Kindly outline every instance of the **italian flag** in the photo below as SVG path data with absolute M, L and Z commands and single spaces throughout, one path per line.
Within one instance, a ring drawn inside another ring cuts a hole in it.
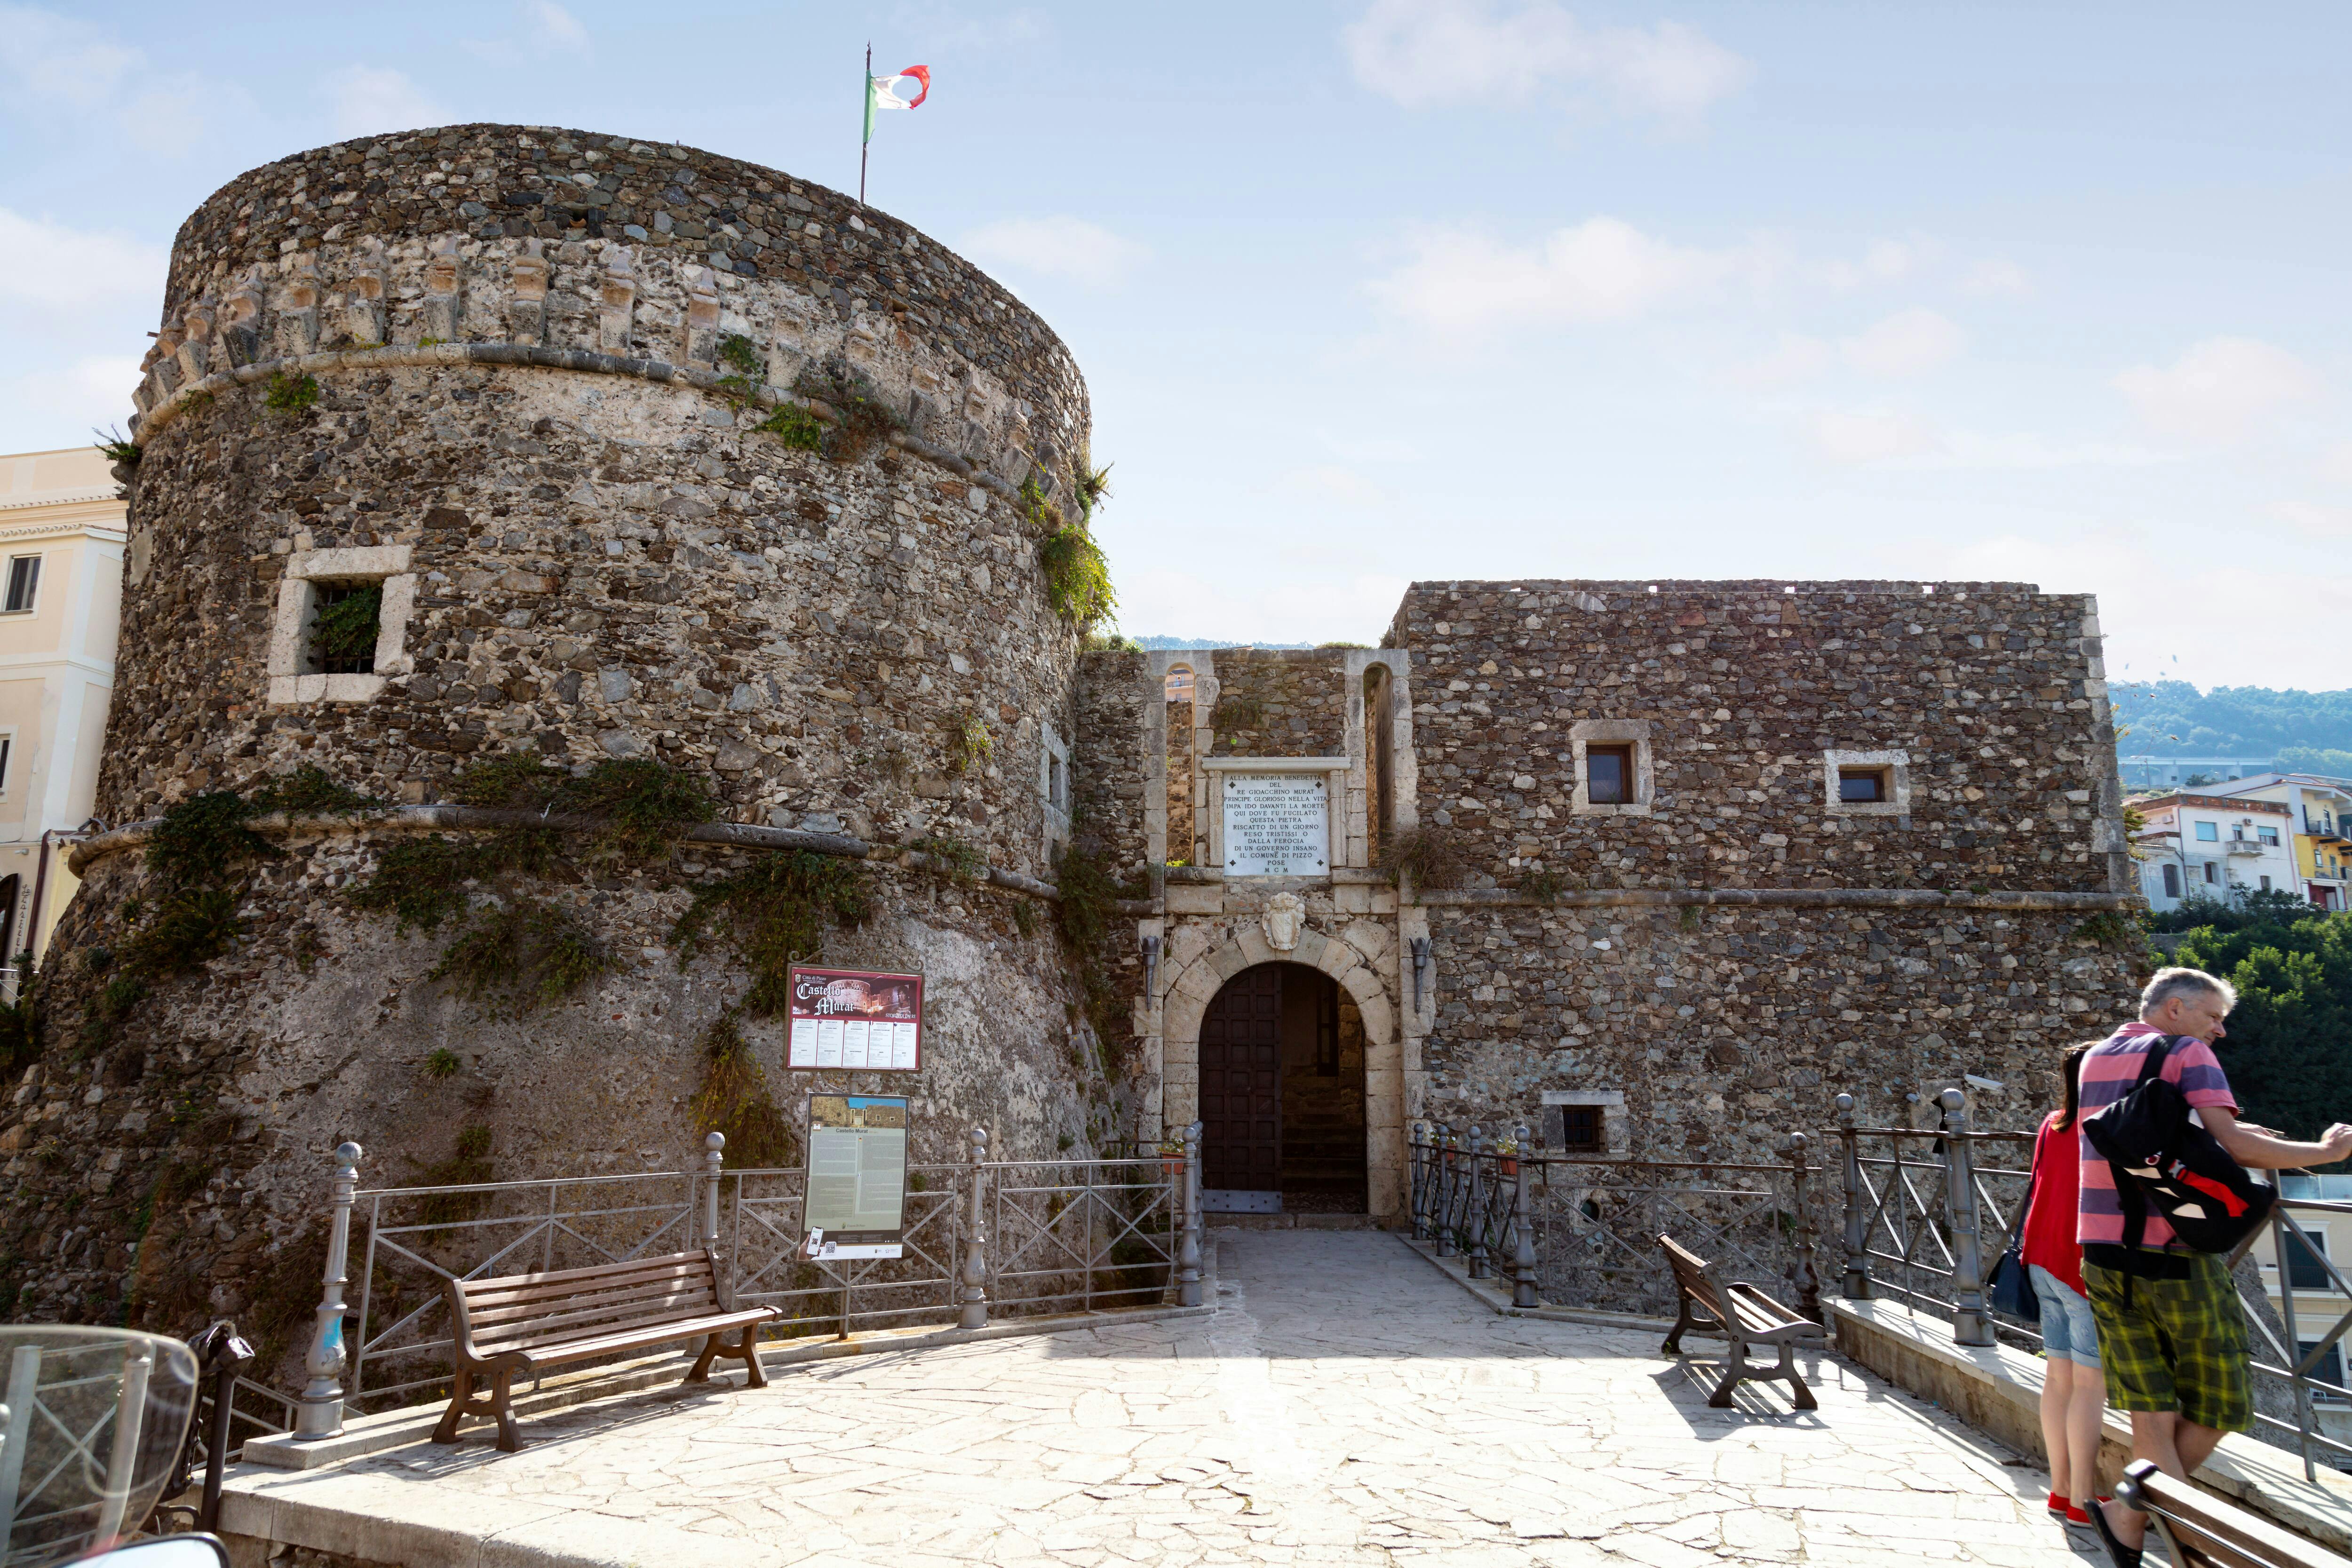
M 870 143 L 875 110 L 910 110 L 920 106 L 927 97 L 931 83 L 928 66 L 915 65 L 891 76 L 868 76 L 868 92 L 865 116 L 865 140 Z M 911 99 L 900 96 L 898 84 L 908 81 L 916 82 L 918 89 Z

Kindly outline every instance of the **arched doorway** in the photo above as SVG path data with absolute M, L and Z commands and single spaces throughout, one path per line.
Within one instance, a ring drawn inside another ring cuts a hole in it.
M 1199 1037 L 1199 1101 L 1202 1135 L 1204 1206 L 1214 1212 L 1366 1212 L 1365 1029 L 1356 1005 L 1328 974 L 1305 964 L 1276 962 L 1246 967 L 1227 980 L 1202 1015 Z

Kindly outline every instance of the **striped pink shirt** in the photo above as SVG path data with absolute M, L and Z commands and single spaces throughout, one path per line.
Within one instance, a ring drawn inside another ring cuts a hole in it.
M 2163 1032 L 2136 1020 L 2088 1052 L 2082 1062 L 2079 1106 L 2082 1120 L 2128 1094 L 2139 1076 L 2148 1047 Z M 2125 1236 L 2125 1218 L 2111 1167 L 2084 1135 L 2078 1138 L 2081 1156 L 2077 1241 L 2084 1245 L 2122 1246 Z M 2182 1036 L 2170 1047 L 2159 1076 L 2179 1087 L 2190 1108 L 2224 1107 L 2234 1115 L 2238 1109 L 2221 1066 L 2209 1044 Z M 2182 1252 L 2168 1222 L 2151 1211 L 2146 1221 L 2142 1247 Z

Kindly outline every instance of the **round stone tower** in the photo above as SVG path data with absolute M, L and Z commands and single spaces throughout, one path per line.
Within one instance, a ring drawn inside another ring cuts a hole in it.
M 43 1045 L 0 1134 L 18 1185 L 7 1220 L 21 1316 L 132 1315 L 166 1331 L 215 1310 L 268 1316 L 267 1280 L 314 1223 L 328 1151 L 347 1137 L 367 1147 L 367 1182 L 677 1167 L 713 1114 L 711 1059 L 739 1036 L 761 1069 L 733 1089 L 794 1126 L 803 1094 L 846 1079 L 782 1071 L 779 1023 L 757 1005 L 754 906 L 721 900 L 681 927 L 698 896 L 801 851 L 862 879 L 863 921 L 816 897 L 823 962 L 926 975 L 925 1071 L 913 1081 L 918 1158 L 955 1158 L 974 1122 L 1016 1156 L 1128 1131 L 1123 1068 L 1095 1038 L 1081 963 L 1057 934 L 1050 879 L 1070 833 L 1073 682 L 1084 630 L 1040 546 L 1081 530 L 1089 409 L 1079 370 L 1049 327 L 973 267 L 901 224 L 792 175 L 695 150 L 568 131 L 475 124 L 328 146 L 249 172 L 211 197 L 177 236 L 162 324 L 141 389 L 120 664 L 99 795 L 103 832 L 75 854 L 84 881 L 46 964 Z M 632 809 L 666 811 L 651 850 L 612 827 Z

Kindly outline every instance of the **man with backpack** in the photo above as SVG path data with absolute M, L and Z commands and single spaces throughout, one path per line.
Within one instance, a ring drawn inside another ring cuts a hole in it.
M 2230 984 L 2200 970 L 2159 969 L 2142 992 L 2140 1016 L 2087 1053 L 2081 1066 L 2081 1166 L 2077 1236 L 2111 1405 L 2130 1414 L 2135 1456 L 2183 1480 L 2209 1457 L 2224 1433 L 2251 1426 L 2252 1402 L 2247 1330 L 2225 1254 L 2267 1211 L 2271 1194 L 2252 1185 L 2239 1168 L 2282 1169 L 2330 1163 L 2352 1156 L 2352 1127 L 2334 1124 L 2319 1142 L 2294 1142 L 2238 1121 L 2236 1102 L 2211 1043 L 2225 1036 L 2223 1021 L 2237 999 Z M 2093 1502 L 2089 1515 L 2116 1568 L 2139 1568 L 2147 1517 L 2113 1502 Z

